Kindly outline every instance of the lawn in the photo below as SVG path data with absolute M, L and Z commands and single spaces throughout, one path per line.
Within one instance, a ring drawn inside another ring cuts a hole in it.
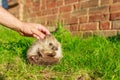
M 34 40 L 33 38 L 25 37 L 20 36 L 19 34 L 9 29 L 7 29 L 4 27 L 0 26 L 0 80 L 120 80 L 120 40 L 119 36 L 108 38 L 107 39 L 103 37 L 97 36 L 89 37 L 84 39 L 76 37 L 72 37 L 69 32 L 65 31 L 59 24 L 59 29 L 55 32 L 53 33 L 57 39 L 61 42 L 62 46 L 63 53 L 63 57 L 61 61 L 57 64 L 50 66 L 37 66 L 35 65 L 33 66 L 27 63 L 26 58 L 26 52 L 28 48 L 32 43 Z

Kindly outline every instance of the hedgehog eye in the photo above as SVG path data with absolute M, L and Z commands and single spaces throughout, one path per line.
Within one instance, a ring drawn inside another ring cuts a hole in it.
M 49 42 L 49 46 L 52 46 L 54 44 L 50 43 Z

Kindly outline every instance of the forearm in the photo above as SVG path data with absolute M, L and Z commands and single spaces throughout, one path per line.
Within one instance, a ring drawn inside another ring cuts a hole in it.
M 22 24 L 23 23 L 11 14 L 5 10 L 5 9 L 0 6 L 0 24 L 5 25 L 7 27 L 16 31 L 20 31 L 20 28 Z
M 46 35 L 51 33 L 42 25 L 33 23 L 28 23 L 22 22 L 15 17 L 11 14 L 5 10 L 5 9 L 0 6 L 0 24 L 4 25 L 9 28 L 18 32 L 22 35 L 27 36 L 34 37 L 38 39 L 41 39 L 39 38 L 43 39 L 45 36 Z

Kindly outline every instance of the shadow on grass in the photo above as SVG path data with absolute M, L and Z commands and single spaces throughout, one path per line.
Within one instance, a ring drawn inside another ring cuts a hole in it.
M 115 35 L 117 36 L 108 37 L 107 40 L 108 40 L 114 43 L 120 42 L 120 35 Z
M 22 51 L 22 55 L 21 53 L 20 58 L 23 58 L 21 59 L 27 63 L 27 51 L 29 47 L 28 46 Z
M 17 41 L 12 41 L 6 42 L 4 43 L 0 42 L 1 46 L 4 50 L 9 51 L 9 53 L 12 53 L 10 54 L 16 56 L 20 56 L 20 57 L 23 61 L 27 62 L 27 58 L 26 54 L 29 47 L 31 43 L 31 40 L 23 39 L 21 39 Z
M 16 48 L 21 49 L 21 51 L 20 55 L 19 55 L 21 59 L 27 63 L 27 51 L 31 43 L 31 41 L 22 39 L 20 40 L 15 44 L 17 45 Z
M 0 74 L 0 80 L 5 80 L 5 76 L 2 74 Z

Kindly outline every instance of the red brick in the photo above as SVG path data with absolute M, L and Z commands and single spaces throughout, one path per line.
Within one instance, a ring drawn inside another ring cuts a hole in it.
M 65 24 L 69 24 L 70 25 L 79 23 L 78 22 L 78 18 L 76 17 L 71 17 L 66 19 L 65 20 Z
M 47 29 L 51 32 L 55 32 L 57 28 L 54 26 L 46 26 Z
M 120 30 L 117 30 L 117 35 L 120 35 Z
M 70 31 L 78 31 L 78 25 L 76 24 L 72 24 L 74 25 L 70 25 Z
M 33 8 L 32 6 L 32 10 L 35 12 L 38 12 L 40 8 L 35 6 Z
M 35 17 L 38 16 L 34 13 L 31 13 L 30 16 L 31 17 Z
M 116 30 L 120 29 L 120 20 L 115 20 L 117 21 L 112 21 L 112 29 L 118 29 Z
M 100 30 L 102 31 L 98 31 L 92 32 L 96 35 L 103 36 L 105 37 L 116 36 L 117 35 L 117 31 L 115 30 Z
M 69 4 L 74 3 L 79 1 L 77 0 L 65 0 L 65 4 Z
M 64 24 L 64 19 L 63 18 L 59 18 L 58 21 L 62 24 Z
M 72 16 L 77 16 L 77 17 L 85 15 L 87 15 L 88 12 L 87 9 L 79 9 L 81 10 L 77 10 L 72 12 Z
M 33 6 L 36 7 L 38 7 L 40 5 L 39 1 L 37 2 L 33 2 Z
M 72 36 L 76 36 L 82 38 L 83 37 L 83 33 L 80 31 L 72 31 L 71 34 L 72 32 Z
M 55 26 L 56 25 L 55 21 L 51 20 L 47 20 L 47 26 Z
M 32 6 L 32 2 L 31 1 L 27 1 L 27 4 L 24 6 Z M 8 2 L 8 4 L 9 4 L 9 3 Z
M 31 2 L 33 0 L 26 0 L 27 2 Z
M 46 4 L 47 9 L 51 9 L 56 7 L 57 3 L 56 5 L 56 2 L 52 2 L 48 4 Z
M 56 20 L 57 16 L 55 15 L 50 15 L 45 17 L 49 20 L 54 20 L 52 21 Z
M 115 5 L 111 5 L 110 8 L 110 12 L 120 12 L 120 4 L 113 4 Z
M 74 10 L 79 10 L 81 7 L 80 3 L 77 3 L 73 4 L 73 10 L 76 11 Z
M 54 8 L 50 10 L 51 14 L 57 14 L 58 12 L 58 8 Z
M 46 0 L 46 4 L 48 4 L 56 2 L 58 0 Z
M 54 8 L 49 10 L 43 10 L 39 12 L 41 12 L 41 16 L 49 15 L 53 14 L 57 14 L 58 12 L 58 8 Z M 39 13 L 38 12 L 38 14 L 39 14 Z
M 19 6 L 16 6 L 16 7 L 8 9 L 10 13 L 18 18 L 19 18 L 19 14 L 18 16 L 19 13 L 18 8 L 19 10 Z M 27 11 L 26 15 L 28 13 Z M 25 15 L 24 19 L 26 17 Z
M 47 25 L 51 26 L 55 26 L 56 25 L 57 17 L 56 15 L 53 15 L 45 17 L 47 18 Z
M 113 0 L 113 4 L 114 3 L 120 2 L 120 0 Z
M 42 16 L 41 11 L 40 11 L 36 13 L 38 15 L 36 16 L 41 16 L 41 14 Z
M 117 13 L 111 13 L 110 16 L 110 20 L 120 20 L 120 12 L 115 12 Z
M 101 0 L 101 5 L 109 5 L 109 0 Z
M 89 18 L 89 22 L 90 22 L 103 21 L 109 20 L 109 14 L 102 14 L 98 15 L 90 15 Z
M 46 25 L 47 23 L 47 18 L 45 17 L 40 17 L 40 22 L 42 25 Z
M 46 8 L 45 4 L 44 6 L 43 4 L 40 8 L 41 10 L 45 10 Z
M 66 6 L 64 6 L 60 7 L 60 13 L 71 12 L 72 10 L 72 6 L 70 5 Z
M 91 36 L 93 36 L 93 32 L 91 31 L 83 31 L 83 38 L 87 38 Z
M 68 31 L 70 31 L 70 25 L 64 25 L 64 29 Z
M 79 23 L 84 23 L 88 22 L 88 17 L 86 16 L 82 16 L 80 17 L 79 18 Z
M 100 6 L 102 7 L 90 8 L 89 13 L 90 14 L 96 14 L 94 15 L 98 14 L 102 14 L 109 13 L 109 6 Z
M 81 8 L 85 8 L 96 7 L 98 6 L 98 1 L 100 0 L 88 0 L 81 2 Z
M 40 8 L 41 10 L 45 10 L 46 8 L 46 0 L 40 0 Z M 32 1 L 31 0 L 31 2 L 32 2 Z
M 45 10 L 41 11 L 41 16 L 44 16 L 48 14 L 48 10 Z
M 58 7 L 63 6 L 63 0 L 57 0 L 56 4 L 57 6 Z
M 86 31 L 93 30 L 93 31 L 98 29 L 98 23 L 96 22 L 92 23 L 86 23 L 80 24 L 79 29 L 79 30 L 84 31 Z
M 66 18 L 64 19 L 70 18 L 70 14 L 72 13 L 68 12 L 66 13 L 64 13 L 60 15 L 60 18 Z
M 109 30 L 110 28 L 110 21 L 105 21 L 103 22 L 104 21 L 100 22 L 100 30 Z

